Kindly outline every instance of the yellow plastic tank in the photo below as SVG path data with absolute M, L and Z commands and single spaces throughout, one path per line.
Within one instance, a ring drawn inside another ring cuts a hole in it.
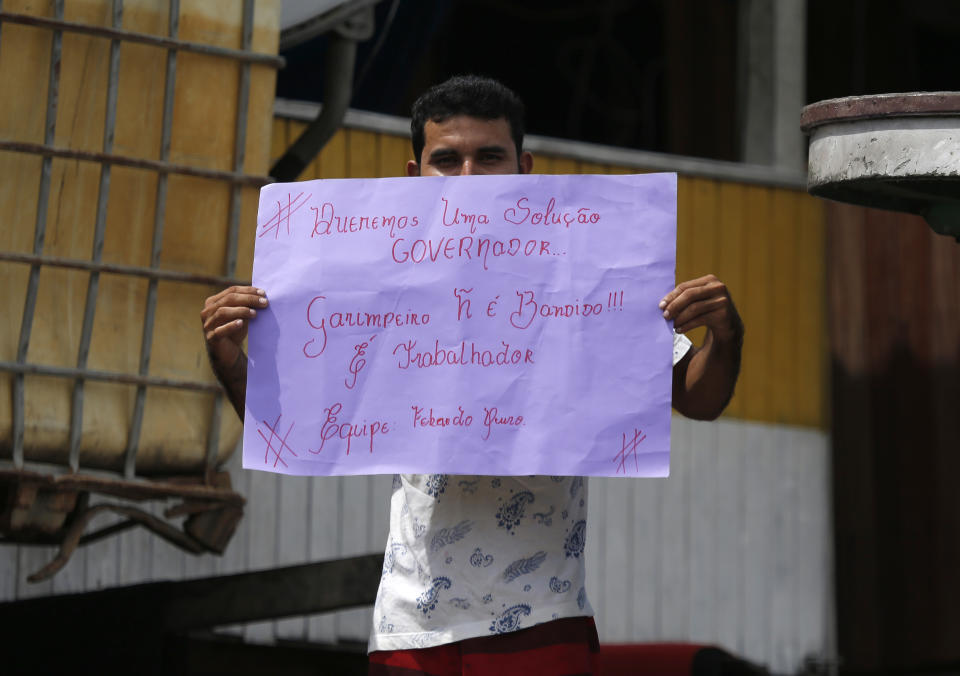
M 198 320 L 202 301 L 230 278 L 249 280 L 253 238 L 241 234 L 255 222 L 259 186 L 267 172 L 277 59 L 279 0 L 258 0 L 250 7 L 238 0 L 83 0 L 55 1 L 5 0 L 0 21 L 0 215 L 0 462 L 17 466 L 48 463 L 73 469 L 106 469 L 146 475 L 195 473 L 223 462 L 235 447 L 241 425 L 227 402 L 219 403 Z M 97 35 L 98 27 L 116 30 Z

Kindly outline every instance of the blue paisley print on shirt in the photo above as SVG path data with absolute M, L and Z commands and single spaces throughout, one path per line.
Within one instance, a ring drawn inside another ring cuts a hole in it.
M 448 481 L 448 476 L 444 474 L 436 474 L 427 476 L 425 484 L 425 492 L 432 497 L 437 498 L 445 492 Z
M 452 583 L 449 578 L 441 576 L 433 578 L 430 586 L 417 598 L 417 608 L 425 615 L 429 617 L 429 612 L 433 611 L 436 607 L 441 589 L 450 589 Z
M 529 491 L 521 491 L 513 496 L 510 500 L 501 505 L 496 515 L 498 526 L 505 529 L 513 535 L 514 529 L 519 525 L 524 513 L 526 506 L 535 500 L 533 493 Z
M 503 574 L 503 580 L 506 582 L 511 582 L 519 577 L 530 573 L 536 570 L 546 558 L 546 552 L 542 551 L 538 551 L 530 557 L 517 560 L 508 565 Z
M 476 548 L 470 557 L 470 562 L 473 567 L 487 567 L 493 563 L 494 557 L 488 554 L 485 556 L 480 548 Z
M 583 554 L 585 543 L 585 530 L 586 520 L 579 520 L 574 525 L 567 537 L 564 543 L 564 549 L 567 558 L 578 558 Z
M 490 632 L 497 634 L 504 633 L 516 630 L 520 627 L 520 622 L 522 617 L 530 615 L 531 609 L 529 605 L 525 604 L 518 604 L 508 608 L 495 618 L 490 626 Z
M 470 521 L 464 520 L 449 528 L 442 528 L 432 537 L 430 547 L 431 551 L 435 552 L 450 544 L 452 544 L 464 538 L 471 529 L 473 525 Z

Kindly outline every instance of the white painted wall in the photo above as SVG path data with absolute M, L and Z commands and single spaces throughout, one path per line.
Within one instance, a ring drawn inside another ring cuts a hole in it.
M 602 643 L 679 640 L 717 644 L 780 672 L 794 671 L 806 655 L 831 656 L 834 652 L 831 523 L 829 505 L 828 439 L 824 433 L 808 429 L 732 421 L 697 423 L 674 417 L 672 470 L 670 479 L 594 479 L 589 482 L 589 524 L 587 541 L 588 593 L 595 611 Z M 0 600 L 102 588 L 159 579 L 179 579 L 253 570 L 372 552 L 382 552 L 386 537 L 391 477 L 302 478 L 243 471 L 235 454 L 232 471 L 236 488 L 248 498 L 247 512 L 224 557 L 188 555 L 141 530 L 130 531 L 81 549 L 61 573 L 42 585 L 27 585 L 24 577 L 54 556 L 52 548 L 0 547 Z M 360 609 L 332 615 L 288 619 L 222 629 L 259 643 L 279 639 L 316 641 L 367 640 L 370 609 Z

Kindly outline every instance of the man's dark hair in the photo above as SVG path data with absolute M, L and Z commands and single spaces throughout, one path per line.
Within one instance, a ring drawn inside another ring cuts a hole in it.
M 419 165 L 425 142 L 425 125 L 428 119 L 438 123 L 456 115 L 464 115 L 486 120 L 505 118 L 510 126 L 511 136 L 515 144 L 518 161 L 522 151 L 525 109 L 524 104 L 514 92 L 498 81 L 484 77 L 469 75 L 453 77 L 429 89 L 417 99 L 413 105 L 411 115 L 411 132 L 414 155 Z

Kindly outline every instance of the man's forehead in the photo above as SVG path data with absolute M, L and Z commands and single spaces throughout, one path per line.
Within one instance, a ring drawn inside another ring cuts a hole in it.
M 456 115 L 439 120 L 428 120 L 424 127 L 425 142 L 429 145 L 433 141 L 437 141 L 447 137 L 460 136 L 485 137 L 508 145 L 512 143 L 510 126 L 508 120 L 504 117 L 490 119 L 474 117 L 467 115 Z

